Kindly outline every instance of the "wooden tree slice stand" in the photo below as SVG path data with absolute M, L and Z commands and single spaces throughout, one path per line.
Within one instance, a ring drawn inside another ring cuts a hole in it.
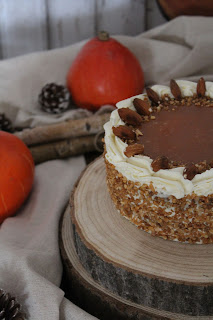
M 83 307 L 89 312 L 101 319 L 213 319 L 213 245 L 186 244 L 160 239 L 138 229 L 118 213 L 113 204 L 109 195 L 106 184 L 104 158 L 99 158 L 87 167 L 77 183 L 71 197 L 70 204 L 62 217 L 60 227 L 60 246 L 69 293 Z

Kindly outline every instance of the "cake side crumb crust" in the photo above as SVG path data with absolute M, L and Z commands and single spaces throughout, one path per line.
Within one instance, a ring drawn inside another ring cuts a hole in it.
M 206 196 L 198 196 L 193 193 L 180 199 L 177 199 L 173 196 L 166 198 L 159 197 L 152 184 L 148 185 L 144 184 L 142 185 L 129 180 L 116 170 L 114 166 L 105 159 L 106 167 L 108 189 L 111 197 L 116 207 L 120 214 L 129 220 L 140 229 L 142 229 L 154 236 L 160 237 L 164 239 L 189 243 L 195 243 L 204 244 L 213 243 L 213 194 Z

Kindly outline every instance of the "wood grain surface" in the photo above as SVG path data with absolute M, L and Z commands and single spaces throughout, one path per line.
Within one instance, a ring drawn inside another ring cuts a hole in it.
M 115 209 L 108 192 L 105 180 L 105 169 L 102 157 L 88 166 L 77 185 L 71 199 L 73 234 L 67 228 L 70 218 L 67 214 L 61 230 L 63 251 L 66 257 L 66 261 L 73 265 L 73 259 L 69 251 L 71 246 L 76 250 L 75 258 L 78 262 L 78 266 L 75 272 L 79 273 L 80 267 L 84 273 L 84 281 L 92 281 L 92 286 L 100 291 L 105 295 L 112 295 L 121 302 L 137 309 L 139 315 L 141 311 L 151 313 L 153 318 L 157 316 L 170 318 L 172 313 L 172 319 L 185 319 L 192 316 L 202 318 L 213 316 L 212 296 L 213 292 L 213 272 L 212 268 L 213 256 L 213 245 L 192 245 L 163 240 L 152 236 L 138 229 L 122 217 Z M 131 311 L 128 317 L 126 318 L 131 319 Z M 66 267 L 68 275 L 70 269 Z M 83 275 L 79 275 L 80 280 Z M 124 307 L 120 306 L 118 310 Z

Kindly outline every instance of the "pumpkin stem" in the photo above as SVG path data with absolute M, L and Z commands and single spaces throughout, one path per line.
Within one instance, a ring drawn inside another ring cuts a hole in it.
M 109 40 L 109 33 L 105 31 L 100 31 L 98 34 L 98 39 L 102 41 L 106 41 Z

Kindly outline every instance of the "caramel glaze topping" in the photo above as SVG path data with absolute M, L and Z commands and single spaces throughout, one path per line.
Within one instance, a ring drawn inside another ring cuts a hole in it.
M 198 163 L 204 161 L 210 162 L 213 157 L 213 108 L 211 107 L 196 106 L 194 103 L 190 105 L 173 105 L 167 110 L 162 109 L 161 111 L 152 113 L 155 118 L 156 119 L 144 122 L 139 129 L 144 134 L 138 138 L 138 143 L 144 144 L 144 153 L 154 159 L 160 155 L 166 156 L 168 158 L 181 163 Z
M 176 81 L 172 79 L 170 82 L 170 87 L 173 97 L 173 99 L 166 95 L 159 97 L 157 93 L 150 88 L 146 88 L 147 97 L 143 100 L 136 98 L 133 101 L 136 112 L 128 108 L 119 109 L 118 112 L 121 118 L 135 133 L 135 139 L 131 139 L 122 133 L 120 128 L 114 128 L 114 134 L 118 136 L 127 142 L 129 146 L 126 151 L 126 156 L 131 156 L 137 154 L 143 154 L 148 156 L 153 159 L 151 166 L 155 172 L 161 169 L 178 167 L 179 166 L 185 166 L 184 173 L 184 178 L 191 180 L 197 173 L 201 173 L 213 167 L 213 99 L 205 95 L 206 91 L 205 79 L 200 78 L 197 84 L 197 93 L 189 97 L 183 97 L 180 89 Z

